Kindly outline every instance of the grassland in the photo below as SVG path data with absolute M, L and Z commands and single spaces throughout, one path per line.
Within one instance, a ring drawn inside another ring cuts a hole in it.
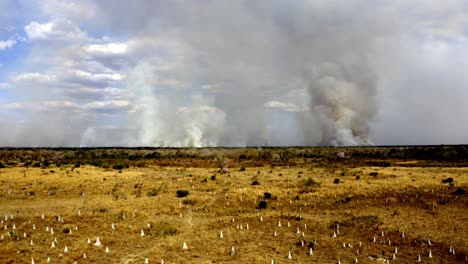
M 322 148 L 256 149 L 132 149 L 68 150 L 58 149 L 9 149 L 0 153 L 3 166 L 0 171 L 0 263 L 45 263 L 49 257 L 52 263 L 146 263 L 202 263 L 272 263 L 355 263 L 378 263 L 388 259 L 391 263 L 416 263 L 419 255 L 423 263 L 468 263 L 468 193 L 468 168 L 461 150 L 434 148 L 440 157 L 427 150 L 397 149 L 396 153 L 391 148 L 349 149 Z M 335 159 L 334 152 L 345 149 L 346 159 Z M 453 178 L 453 183 L 442 183 L 446 178 Z M 103 245 L 94 246 L 98 236 Z M 189 249 L 182 249 L 184 241 Z M 448 253 L 451 247 L 456 253 Z

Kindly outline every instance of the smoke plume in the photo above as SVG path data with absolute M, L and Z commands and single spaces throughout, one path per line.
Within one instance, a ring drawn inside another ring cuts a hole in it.
M 311 107 L 312 111 L 317 115 L 321 124 L 323 134 L 322 145 L 372 145 L 369 136 L 370 130 L 369 125 L 373 118 L 377 112 L 377 104 L 376 100 L 377 90 L 375 77 L 370 69 L 366 67 L 364 62 L 360 61 L 358 65 L 350 65 L 331 63 L 325 63 L 318 65 L 313 73 L 309 89 L 312 98 Z

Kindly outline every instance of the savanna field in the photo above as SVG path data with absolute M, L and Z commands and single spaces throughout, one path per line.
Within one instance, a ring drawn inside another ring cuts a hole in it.
M 423 147 L 290 148 L 138 149 L 6 149 L 0 150 L 0 263 L 268 263 L 456 263 L 468 263 L 468 148 L 464 146 L 427 146 Z M 344 159 L 335 154 L 344 151 Z

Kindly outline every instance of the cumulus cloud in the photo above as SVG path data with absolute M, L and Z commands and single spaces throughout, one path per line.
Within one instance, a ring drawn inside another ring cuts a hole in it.
M 24 30 L 28 38 L 33 41 L 67 41 L 82 40 L 87 37 L 86 33 L 82 32 L 75 24 L 68 20 L 61 19 L 42 24 L 34 21 L 25 26 Z
M 84 47 L 84 50 L 91 55 L 98 56 L 103 56 L 122 55 L 127 53 L 128 49 L 128 45 L 125 43 L 109 43 L 105 44 L 91 44 Z
M 4 50 L 12 47 L 17 43 L 16 40 L 9 39 L 9 40 L 4 41 L 0 40 L 0 50 Z

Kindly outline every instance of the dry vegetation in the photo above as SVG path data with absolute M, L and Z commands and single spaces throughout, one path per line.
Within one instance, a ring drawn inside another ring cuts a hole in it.
M 468 193 L 468 168 L 462 156 L 466 148 L 447 149 L 432 147 L 443 158 L 417 156 L 431 151 L 410 149 L 375 148 L 337 149 L 332 148 L 246 149 L 75 149 L 9 149 L 1 151 L 0 186 L 0 263 L 45 263 L 49 257 L 52 263 L 144 263 L 153 263 L 202 263 L 273 263 L 349 263 L 378 263 L 383 260 L 398 263 L 416 263 L 419 255 L 424 263 L 468 263 Z M 334 153 L 344 149 L 348 156 L 342 160 L 336 159 Z M 103 245 L 94 246 L 97 236 Z M 452 178 L 453 182 L 442 183 L 446 178 Z M 189 249 L 182 249 L 184 241 Z M 449 253 L 450 246 L 456 254 Z M 292 259 L 287 258 L 290 251 Z

